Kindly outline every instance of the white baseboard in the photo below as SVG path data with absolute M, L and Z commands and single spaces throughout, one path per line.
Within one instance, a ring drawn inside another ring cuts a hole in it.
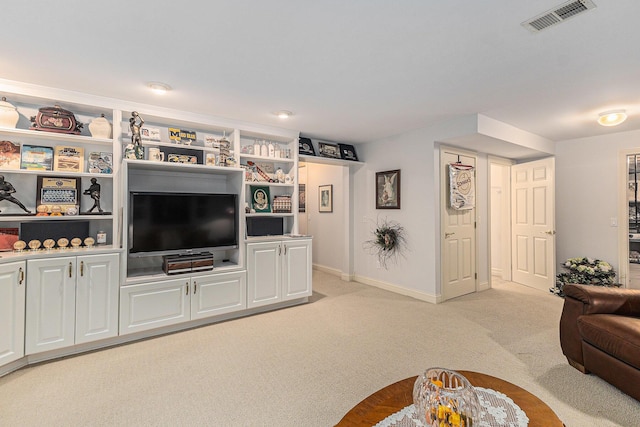
M 313 269 L 327 273 L 338 277 L 342 277 L 343 274 L 341 270 L 334 268 L 321 265 L 317 264 L 313 264 Z
M 491 273 L 493 276 L 497 276 L 502 277 L 503 271 L 501 268 L 492 267 L 491 269 Z
M 406 288 L 390 283 L 377 280 L 362 276 L 355 275 L 354 280 L 360 283 L 376 287 L 396 293 L 434 304 L 437 304 L 443 301 L 442 295 L 434 295 Z
M 478 286 L 478 291 L 484 291 L 490 289 L 490 285 L 488 281 L 477 284 L 479 285 Z

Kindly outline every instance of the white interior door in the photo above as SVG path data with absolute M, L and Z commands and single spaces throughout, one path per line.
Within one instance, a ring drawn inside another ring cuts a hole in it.
M 555 220 L 554 197 L 554 158 L 549 158 L 541 160 L 514 165 L 511 169 L 512 201 L 512 281 L 546 291 L 553 286 L 555 278 Z
M 475 175 L 476 157 L 444 148 L 441 152 L 441 182 L 443 186 L 441 193 L 441 263 L 442 281 L 441 285 L 443 298 L 445 300 L 453 298 L 476 291 L 476 208 L 461 210 L 451 209 L 449 200 L 450 190 L 449 165 L 458 161 L 466 165 L 473 166 Z

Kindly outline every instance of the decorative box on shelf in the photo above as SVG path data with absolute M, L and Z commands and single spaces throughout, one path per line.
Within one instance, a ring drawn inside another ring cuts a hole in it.
M 281 195 L 277 196 L 274 196 L 273 203 L 273 213 L 291 213 L 292 211 L 291 196 L 287 195 Z

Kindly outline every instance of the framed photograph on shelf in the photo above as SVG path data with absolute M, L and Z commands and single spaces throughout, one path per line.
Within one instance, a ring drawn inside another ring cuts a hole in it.
M 338 144 L 340 152 L 340 155 L 343 160 L 358 161 L 358 158 L 356 153 L 355 148 L 353 145 L 343 144 L 339 143 L 341 144 Z
M 304 155 L 309 155 L 314 156 L 316 155 L 311 139 L 307 138 L 301 137 L 299 139 L 299 154 Z
M 251 202 L 252 210 L 258 213 L 271 213 L 270 197 L 269 186 L 250 186 L 251 198 Z
M 401 186 L 400 187 L 401 170 L 390 170 L 392 171 L 376 172 L 376 209 L 400 209 L 401 196 L 400 192 Z
M 66 213 L 68 209 L 73 208 L 78 211 L 80 204 L 79 195 L 80 197 L 80 178 L 62 177 L 54 177 L 37 175 L 37 185 L 36 206 L 42 206 L 46 207 L 46 212 L 56 214 L 54 207 L 60 208 L 59 213 Z
M 318 200 L 319 212 L 329 213 L 333 212 L 333 185 L 323 185 L 318 187 Z
M 330 158 L 341 159 L 340 152 L 337 144 L 324 142 L 318 142 L 319 152 L 320 156 Z

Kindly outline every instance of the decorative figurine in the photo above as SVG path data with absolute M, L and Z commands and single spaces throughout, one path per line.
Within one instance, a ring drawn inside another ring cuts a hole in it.
M 0 201 L 5 200 L 13 203 L 17 205 L 26 212 L 30 214 L 32 213 L 18 200 L 12 194 L 16 192 L 16 191 L 12 184 L 6 181 L 5 180 L 3 175 L 0 175 Z
M 94 201 L 93 206 L 86 212 L 88 213 L 92 212 L 96 207 L 99 213 L 104 213 L 100 206 L 100 196 L 101 186 L 97 182 L 97 178 L 91 178 L 91 183 L 90 187 L 83 192 L 84 195 L 89 195 Z
M 144 158 L 144 151 L 142 145 L 141 129 L 144 124 L 144 120 L 139 116 L 138 112 L 134 111 L 130 114 L 133 116 L 129 119 L 132 136 L 132 141 L 134 153 L 136 159 L 141 160 Z

